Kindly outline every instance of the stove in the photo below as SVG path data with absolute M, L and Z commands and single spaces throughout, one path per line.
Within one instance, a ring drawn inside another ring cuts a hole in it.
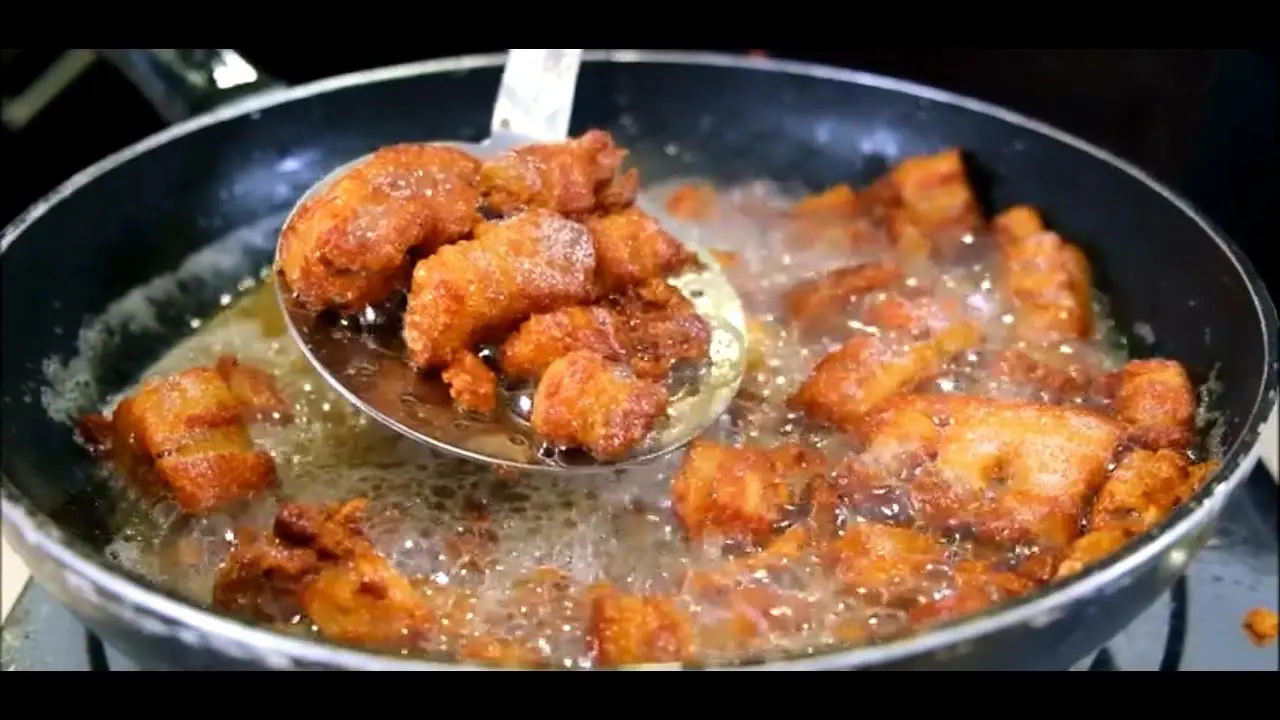
M 1240 625 L 1246 613 L 1257 606 L 1275 610 L 1280 602 L 1277 566 L 1277 485 L 1261 464 L 1229 503 L 1213 539 L 1173 588 L 1109 644 L 1070 669 L 1093 671 L 1120 670 L 1280 670 L 1280 657 L 1275 646 L 1260 649 L 1251 643 Z M 132 662 L 100 641 L 37 585 L 30 583 L 6 619 L 0 644 L 0 669 L 27 671 L 129 671 L 138 669 Z

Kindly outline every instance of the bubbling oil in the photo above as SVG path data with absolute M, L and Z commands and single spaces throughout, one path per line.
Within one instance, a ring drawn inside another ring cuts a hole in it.
M 280 490 L 227 512 L 200 518 L 184 517 L 170 503 L 145 504 L 118 483 L 125 504 L 123 527 L 108 551 L 126 567 L 199 604 L 208 604 L 216 571 L 232 547 L 235 529 L 269 529 L 279 501 L 324 502 L 356 497 L 369 499 L 366 532 L 399 571 L 433 583 L 474 588 L 482 608 L 500 603 L 514 582 L 538 568 L 554 566 L 582 584 L 604 580 L 634 591 L 674 593 L 691 613 L 710 624 L 730 610 L 683 593 L 680 581 L 690 569 L 707 568 L 721 559 L 721 542 L 686 543 L 669 509 L 668 482 L 681 458 L 679 452 L 646 466 L 564 478 L 529 473 L 517 482 L 484 466 L 441 454 L 401 436 L 357 412 L 315 373 L 286 331 L 268 273 L 239 282 L 239 296 L 151 366 L 145 376 L 173 373 L 230 354 L 274 373 L 282 393 L 294 403 L 295 422 L 284 426 L 254 426 L 255 442 L 276 459 Z M 694 224 L 680 221 L 663 210 L 678 181 L 650 188 L 640 203 L 681 237 L 704 247 L 738 252 L 740 260 L 728 272 L 750 316 L 749 367 L 737 403 L 706 434 L 729 444 L 770 444 L 797 440 L 840 459 L 850 448 L 840 436 L 807 426 L 783 404 L 820 357 L 840 344 L 841 336 L 802 338 L 780 321 L 781 294 L 795 283 L 834 268 L 884 257 L 888 247 L 869 247 L 852 254 L 816 244 L 799 249 L 788 243 L 783 210 L 797 198 L 764 181 L 720 189 L 714 216 Z M 780 653 L 809 652 L 841 640 L 840 628 L 854 621 L 874 638 L 893 635 L 905 627 L 902 612 L 844 601 L 814 567 L 797 562 L 775 581 L 790 605 L 806 609 L 784 632 L 770 631 L 768 646 Z M 947 267 L 924 262 L 910 267 L 908 284 L 928 284 L 962 300 L 986 331 L 988 350 L 1006 345 L 1007 310 L 995 288 L 994 258 L 987 238 L 971 238 L 972 251 Z M 511 638 L 538 628 L 538 644 L 565 667 L 587 665 L 580 622 L 541 622 L 551 606 L 485 615 L 489 632 Z M 1033 399 L 1032 391 L 983 375 L 979 351 L 955 360 L 935 382 L 938 391 Z M 1106 370 L 1124 360 L 1124 344 L 1099 297 L 1095 337 L 1061 351 L 1085 356 Z M 458 564 L 448 550 L 451 539 L 475 524 L 479 508 L 485 518 L 495 562 L 482 574 Z M 945 590 L 946 568 L 939 568 L 938 593 Z

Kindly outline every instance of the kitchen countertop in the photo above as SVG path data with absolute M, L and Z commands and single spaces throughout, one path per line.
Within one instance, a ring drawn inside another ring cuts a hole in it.
M 0 607 L 0 622 L 4 618 L 17 600 L 30 577 L 29 573 L 21 561 L 7 543 L 0 539 L 0 549 L 3 553 L 0 557 L 0 599 L 3 603 Z M 1260 447 L 1260 459 L 1273 478 L 1280 478 L 1278 470 L 1280 463 L 1280 441 L 1277 434 L 1277 416 L 1274 411 L 1263 432 Z

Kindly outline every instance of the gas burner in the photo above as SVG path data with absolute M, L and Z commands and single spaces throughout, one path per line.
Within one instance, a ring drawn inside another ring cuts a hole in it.
M 1245 614 L 1254 607 L 1278 608 L 1280 593 L 1277 583 L 1277 484 L 1260 465 L 1226 508 L 1212 540 L 1173 588 L 1104 648 L 1073 666 L 1072 670 L 1103 671 L 1128 670 L 1280 670 L 1280 656 L 1273 649 L 1258 649 L 1251 644 L 1240 625 Z M 4 670 L 38 670 L 129 671 L 139 669 L 134 663 L 105 645 L 39 587 L 30 584 L 5 622 L 0 650 L 0 667 Z

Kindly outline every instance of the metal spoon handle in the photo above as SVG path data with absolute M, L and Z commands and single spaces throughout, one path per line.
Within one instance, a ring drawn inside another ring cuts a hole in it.
M 573 102 L 583 49 L 509 49 L 491 123 L 491 136 L 513 135 L 544 142 L 553 142 L 567 138 L 573 106 Z

